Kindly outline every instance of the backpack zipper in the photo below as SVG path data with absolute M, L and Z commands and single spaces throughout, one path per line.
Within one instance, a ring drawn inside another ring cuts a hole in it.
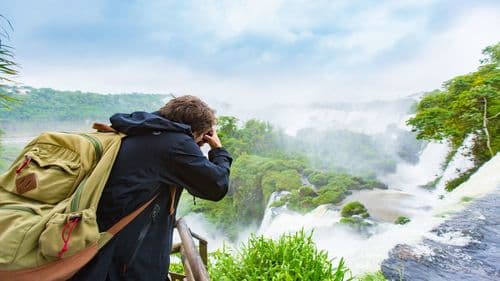
M 103 149 L 102 144 L 98 139 L 92 136 L 85 134 L 81 133 L 77 135 L 79 135 L 85 138 L 94 146 L 96 158 L 96 164 L 101 158 L 103 153 Z M 70 206 L 71 212 L 75 212 L 78 210 L 81 194 L 86 181 L 89 175 L 87 175 L 80 183 L 77 188 L 74 194 L 74 196 L 71 202 Z
M 102 143 L 96 138 L 87 134 L 80 133 L 79 135 L 89 140 L 94 147 L 96 155 L 96 162 L 97 162 L 101 159 L 103 151 Z
M 80 199 L 83 188 L 88 178 L 88 176 L 81 181 L 74 194 L 74 196 L 71 202 L 71 207 L 70 205 L 71 212 L 75 212 L 78 210 L 79 204 Z
M 132 264 L 135 259 L 144 240 L 152 224 L 156 222 L 157 217 L 160 211 L 160 206 L 156 203 L 153 208 L 153 210 L 151 214 L 151 219 L 143 228 L 140 233 L 138 237 L 136 246 L 131 255 L 127 263 L 125 263 L 122 270 L 122 274 L 126 274 L 128 265 Z

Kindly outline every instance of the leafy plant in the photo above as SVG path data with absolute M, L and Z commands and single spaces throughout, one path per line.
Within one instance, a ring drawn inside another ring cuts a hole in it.
M 303 230 L 293 234 L 285 234 L 281 236 L 276 240 L 268 239 L 261 236 L 251 236 L 247 243 L 237 252 L 232 252 L 224 247 L 211 255 L 209 270 L 210 275 L 213 280 L 245 280 L 249 281 L 256 280 L 270 280 L 268 281 L 288 280 L 315 281 L 320 280 L 329 281 L 352 280 L 350 270 L 346 267 L 343 259 L 341 259 L 335 268 L 325 251 L 318 251 L 312 239 L 312 233 L 306 234 Z
M 364 205 L 357 201 L 352 201 L 354 202 L 350 202 L 343 206 L 342 210 L 341 211 L 341 216 L 344 217 L 351 217 L 356 215 L 365 218 L 369 217 L 369 213 L 368 212 Z
M 394 223 L 397 224 L 403 225 L 409 223 L 411 220 L 407 217 L 403 216 L 399 216 L 395 221 Z
M 18 73 L 18 65 L 14 60 L 13 47 L 4 44 L 3 38 L 9 38 L 9 33 L 5 27 L 13 29 L 11 23 L 7 18 L 0 14 L 0 21 L 4 21 L 0 25 L 0 108 L 8 108 L 8 103 L 16 100 L 5 94 L 5 86 L 9 83 L 15 82 L 12 80 Z

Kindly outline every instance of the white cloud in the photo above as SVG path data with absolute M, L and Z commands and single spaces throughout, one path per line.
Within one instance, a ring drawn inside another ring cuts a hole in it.
M 160 40 L 164 35 L 164 41 L 168 41 L 176 30 L 172 30 L 172 21 L 177 21 L 179 25 L 186 26 L 190 29 L 180 31 L 208 53 L 215 53 L 219 50 L 224 50 L 233 43 L 245 39 L 245 36 L 257 36 L 274 42 L 264 46 L 253 43 L 251 39 L 245 42 L 247 48 L 272 48 L 274 53 L 286 52 L 289 47 L 305 42 L 310 47 L 304 52 L 315 52 L 314 56 L 325 57 L 338 55 L 343 56 L 349 52 L 356 51 L 355 57 L 347 55 L 351 61 L 366 61 L 379 53 L 392 47 L 400 40 L 419 31 L 425 30 L 427 19 L 432 10 L 428 8 L 436 1 L 386 1 L 375 5 L 371 2 L 339 1 L 292 1 L 272 0 L 220 1 L 208 0 L 201 2 L 185 2 L 174 18 L 165 15 L 163 11 L 171 9 L 170 5 L 163 2 L 157 2 L 153 5 L 144 7 L 145 20 L 151 22 L 152 36 Z M 403 18 L 399 12 L 404 9 L 413 11 Z
M 465 74 L 477 70 L 482 49 L 489 45 L 499 42 L 500 38 L 497 27 L 500 26 L 500 19 L 497 11 L 483 8 L 466 11 L 450 23 L 450 28 L 442 33 L 431 33 L 427 39 L 425 45 L 421 47 L 417 53 L 413 54 L 409 60 L 402 61 L 391 67 L 380 72 L 374 77 L 377 82 L 375 87 L 388 90 L 388 94 L 394 96 L 400 96 L 406 93 L 411 93 L 439 88 L 443 82 L 452 78 L 457 75 Z
M 378 65 L 367 63 L 371 57 L 392 47 L 402 38 L 421 31 L 427 20 L 425 12 L 403 20 L 394 15 L 401 5 L 398 1 L 379 6 L 372 16 L 369 11 L 354 13 L 350 19 L 345 14 L 339 23 L 352 29 L 353 33 L 325 38 L 322 42 L 333 48 L 353 49 L 352 53 L 346 52 L 342 58 L 350 67 L 337 63 L 334 55 L 318 66 L 290 69 L 286 64 L 274 70 L 265 69 L 266 63 L 278 63 L 285 59 L 282 54 L 263 49 L 259 57 L 251 58 L 263 64 L 262 69 L 255 69 L 251 72 L 227 73 L 222 74 L 209 68 L 199 69 L 176 60 L 157 57 L 131 57 L 121 61 L 112 57 L 87 60 L 77 57 L 71 59 L 42 61 L 37 58 L 27 58 L 19 62 L 23 65 L 21 81 L 28 85 L 100 92 L 154 92 L 183 94 L 190 93 L 201 96 L 209 100 L 216 100 L 238 105 L 242 110 L 242 114 L 273 103 L 305 103 L 336 100 L 365 100 L 393 98 L 439 87 L 442 82 L 456 75 L 473 71 L 477 67 L 481 49 L 499 39 L 496 26 L 500 26 L 500 19 L 497 12 L 487 7 L 474 9 L 455 16 L 446 29 L 431 31 L 421 46 L 416 46 L 398 62 Z M 316 19 L 308 16 L 318 8 L 312 4 L 305 4 L 303 13 L 298 7 L 285 6 L 279 1 L 271 3 L 249 1 L 244 5 L 220 10 L 213 0 L 207 2 L 202 11 L 209 11 L 200 22 L 205 23 L 212 21 L 211 25 L 203 27 L 230 31 L 220 31 L 222 36 L 232 37 L 247 32 L 266 32 L 280 36 L 289 33 L 295 36 L 313 36 L 305 34 L 318 22 L 328 21 L 321 12 Z M 306 53 L 300 63 L 307 64 L 313 54 Z M 340 12 L 349 4 L 331 8 Z

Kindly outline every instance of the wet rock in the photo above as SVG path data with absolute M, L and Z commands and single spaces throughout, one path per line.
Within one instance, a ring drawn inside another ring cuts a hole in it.
M 464 210 L 431 231 L 422 242 L 414 246 L 399 244 L 390 251 L 389 258 L 382 262 L 382 271 L 388 280 L 433 280 L 437 281 L 452 280 L 476 281 L 485 280 L 500 280 L 500 191 L 474 201 Z

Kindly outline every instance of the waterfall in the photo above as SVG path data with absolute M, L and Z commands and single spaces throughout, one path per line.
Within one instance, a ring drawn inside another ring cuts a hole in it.
M 343 202 L 357 200 L 364 203 L 376 224 L 372 234 L 368 238 L 345 226 L 337 223 L 340 219 L 339 206 L 323 205 L 306 214 L 295 213 L 285 208 L 279 210 L 266 210 L 265 222 L 261 225 L 259 233 L 269 237 L 277 237 L 280 233 L 297 231 L 301 229 L 314 230 L 313 238 L 320 249 L 327 250 L 331 257 L 344 257 L 348 265 L 355 274 L 366 272 L 379 271 L 381 263 L 396 244 L 403 243 L 415 243 L 421 240 L 432 228 L 445 220 L 441 213 L 450 211 L 454 207 L 463 205 L 463 196 L 474 197 L 490 192 L 500 184 L 500 178 L 499 155 L 480 169 L 481 173 L 472 176 L 469 181 L 463 184 L 452 193 L 448 193 L 444 199 L 440 199 L 439 195 L 442 190 L 438 188 L 430 190 L 421 187 L 439 177 L 445 177 L 452 174 L 450 170 L 459 167 L 467 167 L 469 161 L 458 154 L 451 162 L 452 167 L 442 171 L 441 166 L 449 150 L 447 143 L 429 143 L 423 151 L 417 164 L 400 163 L 394 174 L 384 176 L 382 180 L 389 186 L 389 190 L 378 190 L 356 191 Z M 411 217 L 411 222 L 405 225 L 397 225 L 393 223 L 395 218 L 400 215 Z M 462 151 L 466 150 L 468 144 L 464 143 Z
M 265 212 L 257 234 L 261 234 L 267 229 L 268 229 L 270 224 L 274 217 L 275 217 L 280 213 L 286 212 L 287 211 L 286 204 L 285 206 L 275 207 L 271 207 L 272 204 L 278 200 L 283 196 L 287 194 L 289 194 L 289 192 L 285 191 L 278 191 L 272 193 L 266 206 Z
M 437 185 L 437 187 L 442 193 L 446 193 L 444 189 L 446 182 L 453 179 L 457 177 L 462 173 L 474 167 L 474 162 L 472 157 L 470 156 L 473 144 L 474 135 L 470 133 L 466 138 L 461 146 L 454 155 L 442 175 L 442 176 Z

